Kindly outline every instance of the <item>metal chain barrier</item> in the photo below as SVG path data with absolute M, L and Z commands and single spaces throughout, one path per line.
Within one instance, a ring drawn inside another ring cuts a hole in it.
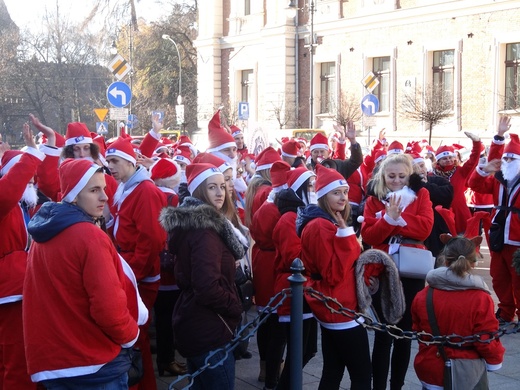
M 470 343 L 489 343 L 507 334 L 512 334 L 520 332 L 520 326 L 518 322 L 511 322 L 499 327 L 498 331 L 490 332 L 483 332 L 473 335 L 463 336 L 455 334 L 436 336 L 430 333 L 422 331 L 420 332 L 402 329 L 397 326 L 378 322 L 368 315 L 342 306 L 338 300 L 306 286 L 302 292 L 323 303 L 331 312 L 348 317 L 368 329 L 381 332 L 386 332 L 396 339 L 403 339 L 416 340 L 420 343 L 427 345 L 441 344 L 451 346 L 460 346 Z M 210 352 L 205 360 L 205 364 L 193 373 L 180 376 L 169 385 L 169 389 L 189 389 L 193 384 L 194 378 L 207 369 L 211 369 L 221 365 L 240 343 L 248 340 L 254 336 L 259 328 L 283 303 L 287 298 L 292 296 L 292 288 L 286 288 L 272 297 L 268 303 L 253 320 L 244 325 L 231 341 L 223 347 Z M 213 362 L 213 358 L 224 351 L 224 355 L 220 360 Z M 291 318 L 302 318 L 302 313 L 295 313 L 291 312 Z M 297 276 L 301 269 L 294 265 L 294 273 L 292 277 Z M 189 380 L 187 384 L 181 385 L 185 380 Z M 303 279 L 297 280 L 306 280 L 299 274 Z M 293 377 L 293 371 L 290 376 Z

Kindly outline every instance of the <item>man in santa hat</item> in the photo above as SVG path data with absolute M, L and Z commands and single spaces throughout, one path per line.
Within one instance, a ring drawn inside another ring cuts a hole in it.
M 492 193 L 495 206 L 492 217 L 492 223 L 488 238 L 488 242 L 491 253 L 490 273 L 494 290 L 499 300 L 496 316 L 501 323 L 513 321 L 515 315 L 520 316 L 520 277 L 512 266 L 513 256 L 520 246 L 520 141 L 517 134 L 510 134 L 510 141 L 506 146 L 504 134 L 510 129 L 510 117 L 502 116 L 499 121 L 498 132 L 494 137 L 489 153 L 490 162 L 482 167 L 478 167 L 469 180 L 469 186 L 474 190 L 481 193 Z
M 450 145 L 440 146 L 436 152 L 436 162 L 433 168 L 432 174 L 443 177 L 449 180 L 453 188 L 453 195 L 452 210 L 455 216 L 457 234 L 464 234 L 466 228 L 467 220 L 471 217 L 471 213 L 466 203 L 465 193 L 467 188 L 467 179 L 478 164 L 481 148 L 481 144 L 480 137 L 469 132 L 463 132 L 469 138 L 470 138 L 473 144 L 470 156 L 464 165 L 459 165 L 457 161 L 454 147 Z
M 151 310 L 155 301 L 160 282 L 160 253 L 164 248 L 166 240 L 166 233 L 160 225 L 158 220 L 161 209 L 167 205 L 163 193 L 154 185 L 145 167 L 136 166 L 136 154 L 128 139 L 119 138 L 107 148 L 106 158 L 111 174 L 119 183 L 113 202 L 110 206 L 112 218 L 107 225 L 110 229 L 119 252 L 123 258 L 127 261 L 134 272 L 139 286 L 139 292 L 147 308 Z M 151 389 L 156 387 L 148 334 L 149 321 L 141 330 L 138 342 L 143 354 L 144 376 L 139 386 L 144 389 Z
M 84 159 L 66 159 L 60 167 L 60 182 L 63 199 L 60 203 L 46 202 L 27 226 L 34 241 L 29 253 L 24 284 L 23 329 L 27 358 L 27 368 L 33 382 L 41 383 L 47 388 L 99 388 L 126 389 L 132 353 L 130 349 L 137 340 L 139 333 L 138 322 L 130 309 L 132 298 L 139 313 L 136 290 L 132 295 L 126 294 L 127 279 L 123 264 L 111 240 L 97 225 L 97 220 L 103 216 L 104 205 L 108 199 L 104 191 L 105 181 L 102 168 Z M 19 389 L 21 384 L 17 383 L 3 388 Z M 148 313 L 144 310 L 142 319 L 146 321 Z
M 30 218 L 30 211 L 37 203 L 37 194 L 32 184 L 37 168 L 46 156 L 37 149 L 29 124 L 25 123 L 23 127 L 22 133 L 28 149 L 24 152 L 7 149 L 9 145 L 2 143 L 0 147 L 1 163 L 0 172 L 0 221 L 2 228 L 2 233 L 0 237 L 0 351 L 0 365 L 2 369 L 0 375 L 0 389 L 36 389 L 27 372 L 22 328 L 22 292 L 27 260 L 27 252 L 30 240 L 26 228 Z
M 248 150 L 244 140 L 244 132 L 238 127 L 234 125 L 231 125 L 230 128 L 231 134 L 235 140 L 237 147 L 237 153 L 239 158 L 239 162 L 242 161 L 245 156 L 248 155 Z

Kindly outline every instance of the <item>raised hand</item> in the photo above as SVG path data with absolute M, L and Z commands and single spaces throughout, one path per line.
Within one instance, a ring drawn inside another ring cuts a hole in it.
M 24 139 L 27 146 L 30 147 L 36 148 L 36 145 L 32 131 L 28 122 L 24 122 L 23 127 L 22 134 Z
M 334 130 L 340 134 L 339 141 L 343 142 L 344 140 L 345 142 L 345 130 L 344 126 L 342 126 L 336 123 L 334 123 L 333 126 Z
M 474 142 L 480 142 L 480 137 L 472 133 L 468 132 L 464 132 L 464 134 Z
M 347 129 L 346 136 L 352 144 L 356 142 L 356 131 L 355 126 L 353 121 L 349 121 L 347 124 Z
M 499 171 L 501 167 L 501 159 L 494 159 L 490 161 L 486 164 L 486 165 L 481 168 L 484 172 L 489 173 L 494 173 Z
M 44 134 L 47 139 L 47 145 L 52 147 L 56 146 L 56 138 L 55 133 L 53 129 L 41 123 L 41 122 L 37 117 L 32 114 L 29 114 L 29 115 L 31 122 L 35 128 Z
M 346 222 L 343 218 L 343 217 L 340 211 L 336 211 L 334 215 L 335 218 L 338 224 L 339 228 L 345 228 L 347 227 Z
M 159 134 L 160 130 L 162 130 L 163 126 L 163 124 L 160 120 L 160 114 L 157 113 L 152 115 L 152 123 L 153 131 L 158 134 Z
M 401 201 L 401 197 L 394 194 L 392 194 L 387 202 L 385 206 L 386 212 L 387 215 L 394 220 L 396 220 L 400 217 L 402 212 L 402 208 L 400 205 Z
M 511 126 L 510 123 L 511 117 L 506 115 L 500 117 L 497 134 L 498 135 L 502 137 L 503 137 L 505 133 L 509 130 Z

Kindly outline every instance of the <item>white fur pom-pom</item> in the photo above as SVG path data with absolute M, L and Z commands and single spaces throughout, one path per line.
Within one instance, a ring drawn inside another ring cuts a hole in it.
M 358 216 L 357 218 L 357 222 L 359 223 L 363 223 L 365 218 L 363 217 L 365 216 Z

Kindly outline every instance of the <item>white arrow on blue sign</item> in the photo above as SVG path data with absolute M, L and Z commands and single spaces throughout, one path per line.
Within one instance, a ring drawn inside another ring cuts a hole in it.
M 378 112 L 379 110 L 379 102 L 378 98 L 374 95 L 372 94 L 368 94 L 363 97 L 361 101 L 361 108 L 363 113 L 367 116 L 372 116 Z
M 132 96 L 131 89 L 126 83 L 118 81 L 111 84 L 107 89 L 107 98 L 110 104 L 115 107 L 121 108 L 126 106 L 130 103 Z

